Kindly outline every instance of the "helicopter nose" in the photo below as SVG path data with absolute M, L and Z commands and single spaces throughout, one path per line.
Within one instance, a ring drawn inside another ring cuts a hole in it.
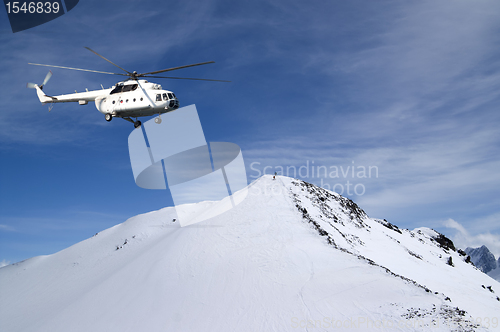
M 177 98 L 173 99 L 172 98 L 169 102 L 169 107 L 173 109 L 175 109 L 179 108 L 179 102 Z

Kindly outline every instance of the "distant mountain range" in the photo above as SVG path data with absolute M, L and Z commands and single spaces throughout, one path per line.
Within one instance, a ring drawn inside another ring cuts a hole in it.
M 478 269 L 487 274 L 498 281 L 500 281 L 500 256 L 497 261 L 495 257 L 485 245 L 477 248 L 466 247 L 465 253 L 471 257 L 471 260 Z

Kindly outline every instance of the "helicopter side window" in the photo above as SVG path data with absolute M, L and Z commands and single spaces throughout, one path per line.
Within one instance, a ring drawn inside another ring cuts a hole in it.
M 123 85 L 115 86 L 115 88 L 109 93 L 112 94 L 124 92 L 134 91 L 137 89 L 138 85 L 139 84 L 132 84 L 128 85 Z
M 163 93 L 163 99 L 164 101 L 168 100 L 167 94 L 165 93 Z
M 156 101 L 161 101 L 162 99 L 161 94 L 157 94 L 156 97 Z
M 127 85 L 123 86 L 123 88 L 122 92 L 128 92 L 136 90 L 138 86 L 137 84 L 133 84 L 131 85 Z
M 173 99 L 173 97 L 172 93 L 168 93 L 169 99 Z

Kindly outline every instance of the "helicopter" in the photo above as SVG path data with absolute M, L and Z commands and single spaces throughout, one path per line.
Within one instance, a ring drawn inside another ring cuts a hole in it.
M 144 73 L 131 72 L 124 69 L 88 47 L 84 47 L 88 50 L 125 72 L 126 73 L 117 73 L 53 65 L 29 63 L 31 65 L 59 68 L 113 75 L 127 76 L 128 78 L 115 84 L 112 88 L 105 89 L 101 84 L 101 90 L 78 92 L 53 96 L 46 95 L 43 89 L 52 76 L 52 71 L 48 72 L 42 84 L 27 83 L 27 88 L 36 89 L 37 95 L 42 105 L 49 104 L 49 113 L 54 103 L 77 102 L 81 105 L 86 105 L 93 100 L 98 111 L 104 115 L 106 121 L 111 121 L 114 117 L 121 118 L 134 124 L 135 129 L 141 126 L 141 121 L 137 120 L 138 117 L 158 115 L 155 119 L 155 123 L 161 123 L 161 114 L 174 111 L 179 108 L 179 101 L 172 91 L 164 90 L 161 85 L 148 81 L 143 78 L 162 78 L 207 81 L 226 82 L 231 81 L 197 78 L 155 76 L 155 74 L 186 68 L 214 63 L 214 61 L 203 62 Z

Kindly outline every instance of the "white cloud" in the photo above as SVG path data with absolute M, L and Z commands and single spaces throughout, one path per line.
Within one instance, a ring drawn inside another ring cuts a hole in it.
M 443 226 L 455 230 L 455 234 L 450 237 L 454 243 L 456 247 L 464 249 L 467 247 L 471 247 L 475 248 L 484 245 L 494 254 L 497 259 L 500 257 L 500 234 L 493 234 L 489 232 L 472 235 L 470 233 L 463 225 L 452 219 L 449 219 L 443 222 Z
M 4 259 L 0 262 L 0 268 L 1 268 L 10 264 L 10 261 L 8 261 Z

